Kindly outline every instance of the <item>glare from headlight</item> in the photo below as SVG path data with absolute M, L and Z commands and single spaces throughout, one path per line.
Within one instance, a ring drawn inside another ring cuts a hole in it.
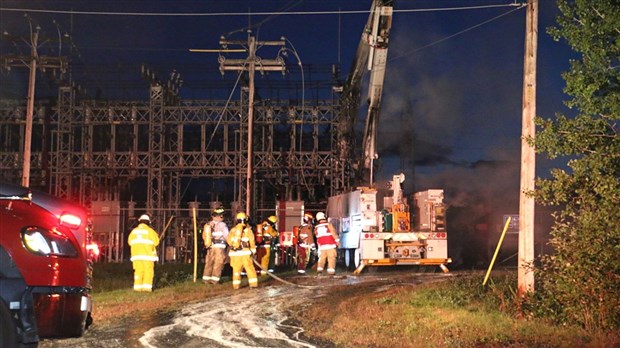
M 45 256 L 77 257 L 78 253 L 77 249 L 73 242 L 63 233 L 55 229 L 50 230 L 38 227 L 27 227 L 22 230 L 22 236 L 23 244 L 27 250 L 35 254 Z
M 48 245 L 47 241 L 43 235 L 39 232 L 35 232 L 31 234 L 24 234 L 24 241 L 27 248 L 31 251 L 35 253 L 50 254 L 51 252 L 50 246 Z

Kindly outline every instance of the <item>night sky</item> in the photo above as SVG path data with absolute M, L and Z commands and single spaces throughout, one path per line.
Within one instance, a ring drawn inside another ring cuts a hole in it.
M 405 191 L 444 188 L 450 203 L 455 206 L 481 202 L 505 213 L 518 212 L 518 203 L 525 9 L 512 6 L 513 0 L 453 0 L 397 1 L 390 38 L 387 70 L 378 138 L 379 155 L 377 181 L 385 181 L 401 171 L 406 174 Z M 326 65 L 340 63 L 343 79 L 348 72 L 364 25 L 367 20 L 371 1 L 318 0 L 306 1 L 119 1 L 61 1 L 1 0 L 0 29 L 14 35 L 28 35 L 28 23 L 24 17 L 25 9 L 50 10 L 59 12 L 28 13 L 50 39 L 67 31 L 72 39 L 63 43 L 46 43 L 40 49 L 47 54 L 71 54 L 77 66 L 75 80 L 100 79 L 98 95 L 113 98 L 113 92 L 107 88 L 115 80 L 127 79 L 125 97 L 148 98 L 148 87 L 132 88 L 128 87 L 141 78 L 136 68 L 129 78 L 124 67 L 148 63 L 164 74 L 175 69 L 180 72 L 188 88 L 181 88 L 181 98 L 208 99 L 200 88 L 191 89 L 192 81 L 220 79 L 216 54 L 189 53 L 189 48 L 217 48 L 220 35 L 226 35 L 229 39 L 244 40 L 249 25 L 260 40 L 275 40 L 285 35 L 304 64 Z M 554 0 L 541 0 L 538 39 L 537 114 L 548 119 L 558 112 L 565 112 L 562 73 L 568 69 L 569 59 L 574 56 L 564 42 L 554 42 L 545 29 L 553 24 L 558 12 Z M 26 94 L 27 80 L 23 78 L 26 69 L 14 69 L 9 73 L 2 71 L 1 98 L 14 98 Z M 537 175 L 547 175 L 551 164 L 540 156 L 537 165 Z M 15 54 L 19 49 L 3 40 L 0 55 Z M 159 16 L 136 15 L 142 13 L 178 13 L 194 15 Z M 254 13 L 280 12 L 305 12 L 305 14 L 258 15 Z M 448 8 L 482 6 L 476 9 L 440 10 Z M 360 120 L 362 128 L 365 106 L 362 102 Z M 207 13 L 229 13 L 221 16 L 197 15 Z M 296 59 L 289 55 L 289 64 L 297 64 Z M 330 12 L 319 14 L 307 14 L 311 11 Z M 69 15 L 66 11 L 85 12 Z M 414 9 L 421 10 L 414 12 L 397 12 Z M 27 53 L 22 44 L 20 53 Z M 234 80 L 233 73 L 225 77 Z M 313 97 L 309 90 L 305 98 Z

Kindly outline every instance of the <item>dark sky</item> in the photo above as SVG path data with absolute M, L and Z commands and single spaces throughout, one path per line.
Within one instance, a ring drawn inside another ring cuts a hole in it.
M 376 177 L 381 182 L 402 171 L 406 174 L 405 189 L 444 188 L 454 205 L 482 199 L 492 206 L 513 213 L 518 209 L 518 201 L 525 10 L 512 6 L 513 0 L 396 0 L 394 20 L 390 36 L 388 62 L 378 138 L 380 168 Z M 47 54 L 70 53 L 87 74 L 108 81 L 126 78 L 120 66 L 148 63 L 164 74 L 177 68 L 188 85 L 210 73 L 219 78 L 216 54 L 189 53 L 188 48 L 217 48 L 221 34 L 237 40 L 245 40 L 248 24 L 260 40 L 275 40 L 285 35 L 304 64 L 326 65 L 341 63 L 343 76 L 348 72 L 372 1 L 318 0 L 294 1 L 187 1 L 120 1 L 1 0 L 0 29 L 14 35 L 28 35 L 28 23 L 24 18 L 25 9 L 48 10 L 42 13 L 30 11 L 29 15 L 41 26 L 46 36 L 52 38 L 66 32 L 71 34 L 71 44 L 46 43 L 42 48 Z M 572 53 L 564 42 L 554 42 L 545 30 L 553 24 L 558 12 L 554 0 L 540 0 L 537 89 L 537 114 L 546 118 L 564 110 L 563 81 L 560 74 L 567 69 Z M 25 93 L 27 82 L 13 69 L 12 73 L 2 72 L 2 98 Z M 205 98 L 199 90 L 182 89 L 183 98 Z M 538 175 L 546 175 L 550 164 L 540 157 L 538 161 Z M 3 41 L 0 55 L 16 53 L 17 48 Z M 178 13 L 194 15 L 159 16 L 137 15 L 137 13 Z M 307 12 L 303 14 L 261 15 L 256 12 Z M 481 6 L 475 9 L 445 10 L 449 8 Z M 207 13 L 229 13 L 221 16 L 198 15 Z M 103 93 L 108 93 L 105 88 L 109 82 L 100 82 Z M 332 12 L 308 15 L 309 11 Z M 289 55 L 289 63 L 296 64 L 296 59 Z M 139 78 L 139 70 L 130 79 Z

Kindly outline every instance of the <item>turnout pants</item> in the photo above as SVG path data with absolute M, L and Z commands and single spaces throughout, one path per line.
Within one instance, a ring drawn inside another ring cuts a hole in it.
M 134 291 L 138 291 L 151 292 L 153 287 L 154 269 L 154 262 L 152 261 L 137 260 L 132 262 L 133 267 L 134 271 L 134 283 L 133 287 Z
M 258 286 L 257 274 L 253 264 L 252 257 L 249 253 L 248 255 L 244 255 L 230 256 L 230 264 L 232 269 L 233 275 L 233 289 L 239 289 L 241 285 L 241 272 L 244 268 L 248 278 L 249 286 L 253 288 Z
M 310 247 L 305 246 L 297 245 L 297 269 L 299 273 L 305 273 L 306 268 L 309 260 L 310 254 Z
M 324 249 L 320 251 L 319 259 L 317 265 L 317 272 L 319 273 L 323 272 L 324 266 L 327 261 L 327 274 L 335 274 L 337 250 L 334 248 L 331 249 Z
M 268 271 L 270 262 L 271 254 L 271 247 L 269 244 L 265 244 L 257 247 L 256 256 L 257 261 L 260 265 L 261 266 L 261 270 L 257 270 L 257 273 L 262 275 L 266 275 Z
M 205 259 L 205 265 L 202 280 L 216 283 L 220 281 L 221 274 L 226 260 L 226 248 L 219 248 L 211 247 L 207 252 Z

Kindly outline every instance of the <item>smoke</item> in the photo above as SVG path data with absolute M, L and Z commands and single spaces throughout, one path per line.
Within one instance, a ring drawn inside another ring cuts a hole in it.
M 395 22 L 391 38 L 377 141 L 379 168 L 376 175 L 379 187 L 393 175 L 403 172 L 406 177 L 403 187 L 407 194 L 428 189 L 444 189 L 446 205 L 455 212 L 449 224 L 452 244 L 477 244 L 479 248 L 473 247 L 468 252 L 484 254 L 486 240 L 481 239 L 476 229 L 490 221 L 500 219 L 503 214 L 512 214 L 518 211 L 519 196 L 522 72 L 522 37 L 503 37 L 500 32 L 487 31 L 432 46 L 427 45 L 446 37 L 445 28 L 431 20 L 413 25 Z
M 413 17 L 406 20 L 396 17 L 392 30 L 377 142 L 380 167 L 377 174 L 378 180 L 389 180 L 392 175 L 404 172 L 407 178 L 404 184 L 405 191 L 419 191 L 430 188 L 444 188 L 448 204 L 461 207 L 476 207 L 480 205 L 513 212 L 518 201 L 522 72 L 522 37 L 505 37 L 501 32 L 486 30 L 435 45 L 428 45 L 446 37 L 446 29 L 443 23 L 427 16 Z M 454 15 L 454 25 L 464 27 L 468 26 L 460 16 Z M 501 25 L 513 28 L 516 24 L 509 22 Z

